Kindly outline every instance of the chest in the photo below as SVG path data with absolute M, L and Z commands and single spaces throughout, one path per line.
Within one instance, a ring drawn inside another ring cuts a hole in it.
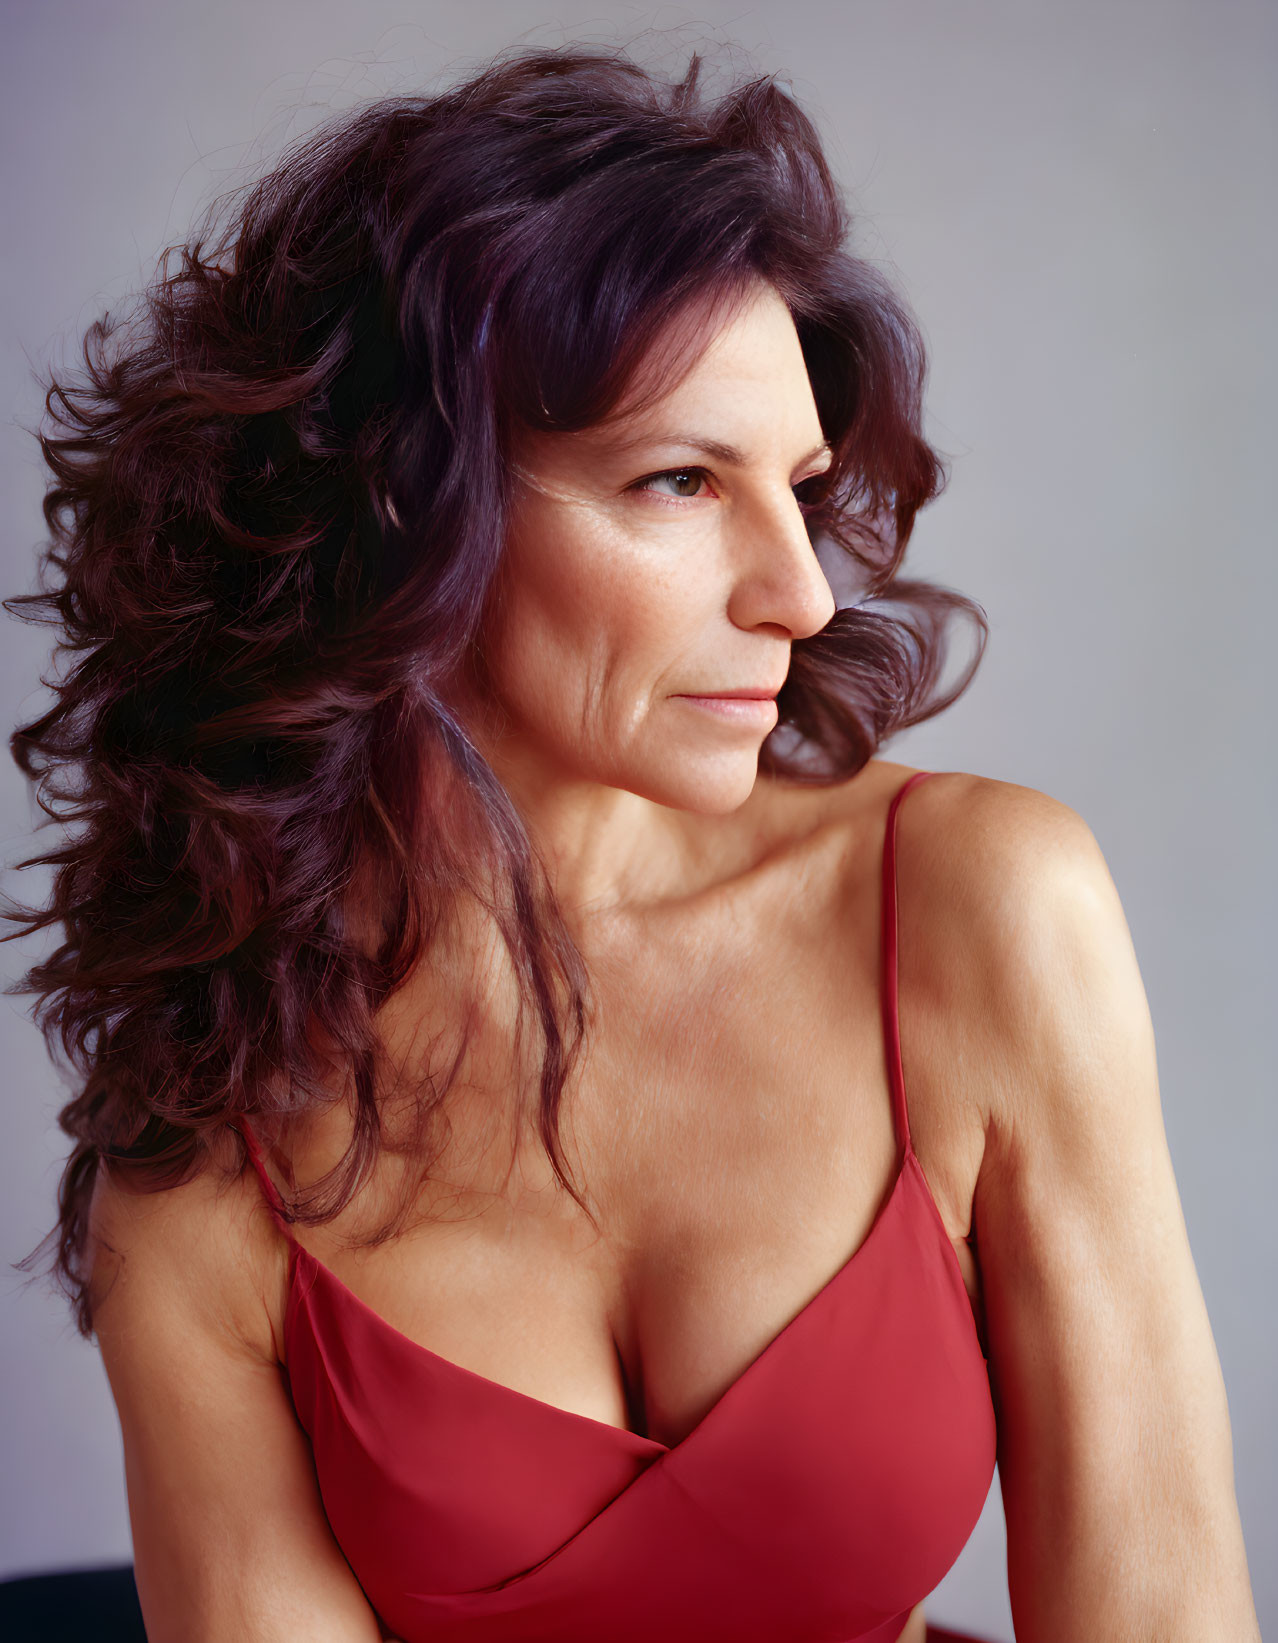
M 402 1237 L 371 1249 L 345 1248 L 338 1228 L 308 1229 L 305 1242 L 344 1286 L 406 1339 L 471 1373 L 552 1407 L 673 1446 L 698 1424 L 748 1367 L 863 1245 L 893 1191 L 902 1159 L 888 1092 L 873 876 L 837 884 L 834 864 L 809 860 L 778 883 L 761 882 L 697 915 L 600 930 L 588 954 L 597 1008 L 584 1051 L 566 1087 L 560 1128 L 566 1160 L 587 1201 L 585 1211 L 565 1193 L 508 1099 L 514 1073 L 504 1038 L 477 1039 L 449 1107 L 449 1140 L 432 1171 L 420 1223 Z M 964 1150 L 944 1124 L 930 1126 L 927 1093 L 910 1108 L 918 1148 L 944 1160 L 936 1200 L 976 1306 L 978 1274 L 965 1243 Z

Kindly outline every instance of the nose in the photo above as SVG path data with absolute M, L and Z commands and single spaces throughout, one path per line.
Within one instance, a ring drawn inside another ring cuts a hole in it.
M 740 519 L 732 552 L 733 579 L 728 612 L 735 625 L 750 630 L 767 625 L 781 630 L 791 640 L 806 638 L 824 629 L 836 610 L 835 599 L 810 539 L 805 519 L 792 492 L 787 488 L 778 499 L 760 505 L 748 519 Z

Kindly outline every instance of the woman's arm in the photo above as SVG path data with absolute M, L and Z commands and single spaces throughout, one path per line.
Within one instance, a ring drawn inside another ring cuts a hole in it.
M 987 1142 L 973 1206 L 999 1427 L 998 1459 L 1007 1521 L 1010 1594 L 1018 1643 L 1259 1643 L 1234 1487 L 1231 1433 L 1221 1372 L 1191 1253 L 1164 1132 L 1149 1010 L 1125 917 L 1101 851 L 1086 824 L 1072 809 L 1030 789 L 982 782 L 960 844 L 968 878 L 961 897 L 973 926 L 974 980 L 992 1052 Z
M 137 1583 L 150 1643 L 379 1643 L 383 1633 L 333 1536 L 320 1500 L 307 1441 L 296 1419 L 274 1351 L 261 1274 L 279 1263 L 250 1183 L 215 1180 L 211 1171 L 181 1188 L 149 1195 L 131 1195 L 101 1176 L 93 1205 L 95 1327 L 121 1424 Z

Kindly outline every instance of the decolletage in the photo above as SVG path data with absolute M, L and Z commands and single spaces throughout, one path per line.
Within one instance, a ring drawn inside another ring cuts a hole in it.
M 987 1369 L 957 1256 L 911 1143 L 902 1070 L 897 1002 L 896 815 L 904 795 L 933 772 L 917 771 L 897 790 L 888 809 L 882 868 L 881 999 L 890 1090 L 901 1163 L 893 1187 L 859 1248 L 754 1359 L 685 1437 L 674 1446 L 556 1407 L 448 1361 L 394 1329 L 293 1237 L 249 1122 L 238 1122 L 274 1218 L 291 1243 L 284 1337 L 289 1393 L 312 1447 L 320 1493 L 335 1537 L 383 1625 L 403 1643 L 888 1643 L 957 1558 L 980 1514 L 994 1473 L 996 1429 Z

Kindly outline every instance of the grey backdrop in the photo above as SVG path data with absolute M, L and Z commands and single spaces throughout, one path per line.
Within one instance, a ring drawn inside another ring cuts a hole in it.
M 35 444 L 19 427 L 40 414 L 29 366 L 68 353 L 85 326 L 184 233 L 196 202 L 324 113 L 387 91 L 423 89 L 510 40 L 631 39 L 655 24 L 685 43 L 726 37 L 787 76 L 827 133 L 834 165 L 865 214 L 861 247 L 893 268 L 920 314 L 932 349 L 930 432 L 954 463 L 951 490 L 923 517 L 911 562 L 983 601 L 993 633 L 977 682 L 956 708 L 886 750 L 925 767 L 969 769 L 1044 790 L 1076 807 L 1096 832 L 1124 900 L 1152 1006 L 1169 1140 L 1230 1396 L 1241 1506 L 1262 1626 L 1278 1627 L 1278 1445 L 1275 1441 L 1274 1016 L 1273 529 L 1275 35 L 1276 8 L 1243 0 L 1071 0 L 1070 5 L 941 0 L 791 0 L 696 7 L 439 0 L 225 0 L 216 6 L 161 0 L 8 0 L 2 85 L 4 258 L 2 573 L 5 594 L 28 587 L 42 485 Z M 128 1558 L 129 1539 L 115 1416 L 95 1349 L 74 1336 L 61 1301 L 0 1269 L 4 1401 L 0 1425 L 0 1573 Z M 52 1120 L 62 1092 L 20 1000 L 0 1000 L 5 1090 L 0 1256 L 15 1261 L 48 1229 L 63 1141 Z M 1011 1639 L 996 1490 L 973 1540 L 929 1607 L 931 1616 Z M 42 635 L 5 619 L 0 667 L 4 730 L 38 706 Z M 16 860 L 32 818 L 24 785 L 6 760 L 0 773 L 0 845 Z M 37 898 L 43 886 L 32 873 L 7 878 L 10 893 Z M 35 953 L 0 948 L 6 979 Z

